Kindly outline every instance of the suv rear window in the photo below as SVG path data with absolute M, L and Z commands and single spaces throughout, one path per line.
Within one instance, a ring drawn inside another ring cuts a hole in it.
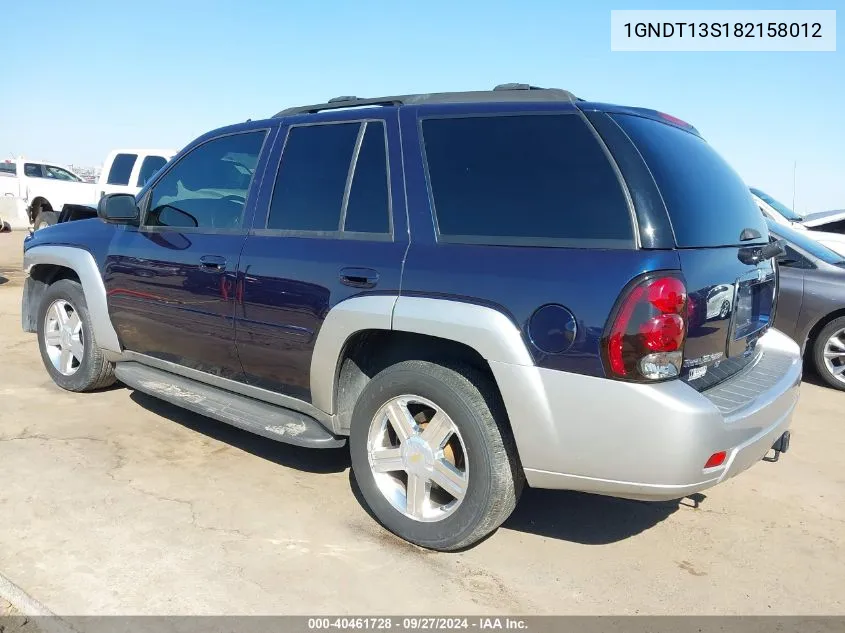
M 676 245 L 681 248 L 725 246 L 765 242 L 767 238 L 767 227 L 763 216 L 741 178 L 709 144 L 698 136 L 667 124 L 639 116 L 618 114 L 612 116 L 633 141 L 648 165 L 665 202 L 675 236 Z M 747 228 L 759 231 L 760 240 L 740 241 L 740 234 Z
M 633 245 L 631 214 L 616 174 L 598 141 L 580 116 L 573 114 L 538 114 L 439 118 L 425 119 L 422 124 L 427 163 L 440 241 L 492 244 L 521 244 L 624 247 Z

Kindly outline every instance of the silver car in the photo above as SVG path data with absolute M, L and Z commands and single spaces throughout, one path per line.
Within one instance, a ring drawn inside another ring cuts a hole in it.
M 836 389 L 845 390 L 845 258 L 811 238 L 806 232 L 770 222 L 769 227 L 771 237 L 784 240 L 787 253 L 779 259 L 780 285 L 775 323 L 775 327 L 788 335 L 799 343 L 805 356 L 814 366 L 823 380 Z

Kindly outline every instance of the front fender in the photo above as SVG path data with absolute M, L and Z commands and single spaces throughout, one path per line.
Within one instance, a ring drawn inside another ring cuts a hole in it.
M 92 323 L 93 335 L 99 347 L 116 354 L 120 353 L 121 349 L 118 337 L 109 318 L 106 291 L 101 275 L 94 258 L 89 252 L 81 248 L 66 246 L 42 245 L 29 247 L 24 254 L 24 269 L 28 274 L 34 266 L 43 265 L 60 266 L 74 271 L 80 280 Z M 39 306 L 29 305 L 26 310 L 37 310 Z

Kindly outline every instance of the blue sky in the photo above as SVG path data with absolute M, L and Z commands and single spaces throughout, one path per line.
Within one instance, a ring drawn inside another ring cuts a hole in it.
M 808 8 L 803 3 L 747 0 L 740 6 L 730 2 L 652 2 L 578 3 L 555 0 L 526 0 L 500 3 L 465 0 L 317 2 L 182 0 L 78 2 L 12 2 L 3 7 L 4 27 L 0 42 L 2 109 L 0 120 L 0 153 L 4 157 L 17 154 L 69 163 L 96 165 L 114 147 L 180 147 L 207 130 L 236 121 L 267 116 L 287 106 L 322 101 L 337 95 L 371 95 L 489 88 L 496 84 L 515 81 L 568 89 L 587 99 L 656 108 L 692 122 L 752 186 L 759 186 L 791 206 L 793 193 L 793 161 L 797 161 L 796 208 L 803 213 L 845 207 L 845 52 L 813 53 L 650 53 L 610 52 L 610 9 Z M 842 9 L 841 1 L 820 0 L 812 9 Z

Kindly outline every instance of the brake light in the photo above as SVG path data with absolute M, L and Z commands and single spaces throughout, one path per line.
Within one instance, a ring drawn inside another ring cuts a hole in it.
M 673 124 L 681 127 L 688 128 L 692 127 L 689 123 L 677 117 L 662 112 L 658 112 L 659 116 L 663 119 Z
M 687 327 L 687 294 L 683 281 L 673 275 L 644 279 L 628 290 L 615 313 L 611 328 L 603 340 L 608 368 L 615 377 L 636 381 L 659 380 L 678 376 L 682 365 L 684 344 Z

